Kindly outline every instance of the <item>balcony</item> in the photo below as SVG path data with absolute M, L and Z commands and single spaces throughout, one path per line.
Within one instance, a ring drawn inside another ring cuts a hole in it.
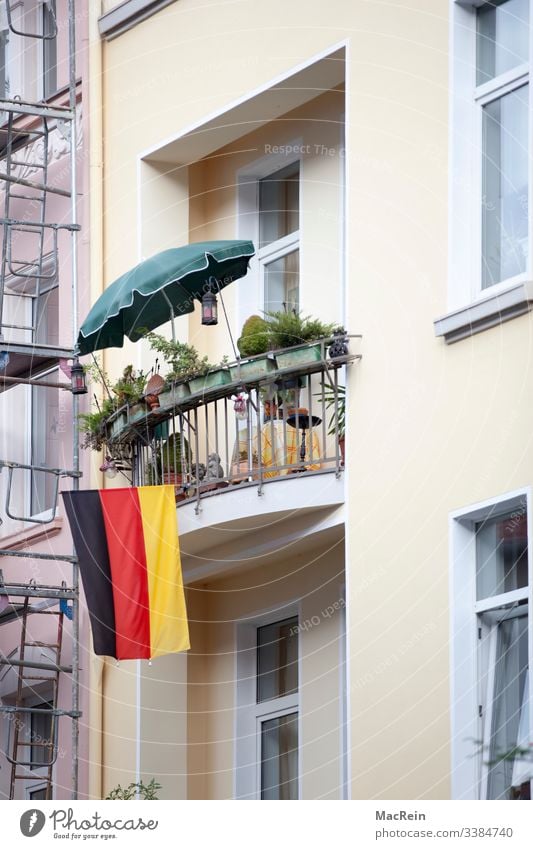
M 324 475 L 340 478 L 344 468 L 344 448 L 345 368 L 361 357 L 351 350 L 360 337 L 346 336 L 343 351 L 331 347 L 335 340 L 331 338 L 234 362 L 186 383 L 166 385 L 157 398 L 146 395 L 145 404 L 122 407 L 107 420 L 105 440 L 111 473 L 118 469 L 129 475 L 132 485 L 174 484 L 177 505 L 193 505 L 197 515 L 202 501 L 219 494 L 241 492 L 254 488 L 260 496 L 271 483 L 278 482 L 284 491 L 297 480 L 308 490 L 307 479 Z M 318 483 L 313 488 L 317 493 L 322 487 Z

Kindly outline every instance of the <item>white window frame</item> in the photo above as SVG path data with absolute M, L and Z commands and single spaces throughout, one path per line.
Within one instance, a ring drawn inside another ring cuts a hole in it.
M 38 100 L 44 98 L 45 58 L 45 44 L 44 40 L 25 38 L 10 31 L 8 50 L 8 62 L 5 71 L 9 68 L 8 78 L 10 82 L 8 94 L 8 100 L 18 96 L 30 101 Z M 18 2 L 11 2 L 11 14 L 15 27 L 22 32 L 27 31 L 40 32 L 44 22 L 44 7 L 48 5 L 46 0 L 35 0 L 25 8 L 26 3 L 22 0 Z M 0 113 L 0 123 L 7 123 L 7 113 Z M 7 22 L 7 14 L 4 13 L 3 21 Z M 56 40 L 56 46 L 59 41 L 59 31 Z M 56 70 L 58 65 L 56 60 Z
M 486 0 L 450 0 L 451 25 L 450 30 L 450 125 L 449 144 L 450 158 L 449 181 L 449 261 L 447 314 L 435 321 L 436 335 L 445 337 L 447 342 L 454 342 L 529 311 L 533 305 L 532 257 L 533 235 L 531 210 L 533 206 L 533 170 L 530 165 L 528 193 L 529 212 L 528 241 L 528 258 L 525 272 L 484 289 L 482 283 L 482 106 L 504 93 L 504 89 L 512 90 L 530 81 L 530 105 L 533 101 L 529 70 L 533 57 L 533 0 L 530 0 L 530 24 L 529 63 L 515 68 L 480 86 L 476 85 L 476 8 L 485 5 Z M 533 147 L 533 119 L 530 107 L 529 138 L 529 158 L 531 163 Z
M 28 387 L 28 401 L 27 405 L 28 417 L 26 450 L 28 459 L 28 465 L 31 465 L 33 461 L 32 451 L 33 443 L 33 408 L 34 404 L 33 391 L 38 387 L 33 385 Z M 26 510 L 25 515 L 35 520 L 51 520 L 52 512 L 52 508 L 46 510 L 39 513 L 31 513 L 32 485 L 32 474 L 31 470 L 27 470 L 26 477 L 27 486 L 26 493 Z M 59 382 L 61 375 L 60 366 L 54 366 L 42 372 L 35 376 L 36 380 L 40 378 L 45 379 L 56 376 Z M 54 391 L 61 392 L 62 390 L 45 389 L 45 391 L 50 392 Z
M 261 180 L 286 167 L 298 162 L 300 179 L 299 190 L 299 229 L 257 250 L 250 263 L 247 287 L 238 287 L 237 297 L 238 303 L 236 312 L 237 322 L 235 329 L 238 335 L 245 320 L 252 314 L 263 315 L 265 302 L 265 288 L 264 271 L 265 265 L 290 253 L 296 249 L 300 251 L 299 264 L 300 269 L 299 282 L 299 302 L 301 311 L 304 296 L 302 271 L 303 253 L 302 211 L 303 207 L 304 181 L 303 175 L 304 163 L 302 152 L 304 145 L 301 137 L 280 145 L 286 152 L 269 154 L 240 169 L 236 175 L 238 189 L 237 194 L 237 238 L 252 240 L 257 249 L 259 242 L 259 186 Z
M 489 517 L 525 509 L 527 513 L 528 540 L 531 540 L 532 524 L 531 488 L 527 487 L 461 509 L 449 514 L 450 546 L 451 712 L 451 749 L 452 759 L 451 778 L 453 799 L 483 799 L 487 781 L 486 756 L 478 745 L 483 739 L 483 726 L 487 719 L 485 707 L 480 700 L 482 670 L 480 665 L 478 632 L 480 614 L 493 609 L 500 603 L 509 603 L 527 597 L 529 602 L 529 626 L 528 643 L 530 670 L 533 659 L 533 617 L 532 604 L 533 572 L 531 546 L 528 546 L 528 587 L 478 601 L 476 599 L 476 553 L 475 524 Z M 533 675 L 529 675 L 529 700 L 533 704 Z M 533 742 L 533 712 L 530 712 L 530 738 Z M 480 717 L 480 703 L 483 711 Z
M 29 786 L 25 786 L 25 797 L 28 801 L 32 799 L 31 793 L 47 789 L 47 782 L 42 782 Z
M 302 666 L 300 633 L 298 641 L 298 689 L 297 693 L 258 703 L 256 699 L 257 693 L 257 634 L 258 628 L 294 617 L 301 621 L 299 602 L 293 601 L 282 607 L 253 615 L 250 619 L 236 623 L 235 641 L 237 646 L 235 679 L 236 683 L 235 700 L 236 707 L 235 724 L 235 742 L 234 799 L 261 799 L 261 725 L 264 721 L 293 713 L 298 713 L 298 799 L 302 798 L 302 752 L 301 683 Z

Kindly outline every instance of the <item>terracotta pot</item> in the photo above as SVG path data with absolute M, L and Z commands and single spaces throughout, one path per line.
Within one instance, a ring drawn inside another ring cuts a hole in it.
M 145 395 L 145 400 L 151 411 L 160 407 L 160 403 L 158 395 L 154 394 Z

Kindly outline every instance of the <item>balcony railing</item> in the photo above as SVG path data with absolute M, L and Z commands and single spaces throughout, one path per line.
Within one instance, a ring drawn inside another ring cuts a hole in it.
M 260 495 L 266 483 L 292 475 L 310 475 L 333 471 L 339 477 L 344 467 L 344 440 L 345 368 L 361 356 L 349 350 L 360 337 L 346 336 L 343 353 L 330 346 L 335 340 L 329 339 L 235 362 L 189 384 L 169 387 L 159 397 L 160 406 L 150 411 L 124 408 L 108 421 L 108 447 L 110 456 L 118 467 L 130 472 L 132 485 L 175 484 L 177 501 L 200 500 L 222 489 L 253 484 Z

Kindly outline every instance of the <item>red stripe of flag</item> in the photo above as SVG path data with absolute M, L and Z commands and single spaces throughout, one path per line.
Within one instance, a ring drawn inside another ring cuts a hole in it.
M 117 658 L 124 659 L 151 658 L 150 623 L 147 567 L 144 537 L 140 505 L 136 487 L 100 490 L 100 496 L 108 546 L 114 598 Z

